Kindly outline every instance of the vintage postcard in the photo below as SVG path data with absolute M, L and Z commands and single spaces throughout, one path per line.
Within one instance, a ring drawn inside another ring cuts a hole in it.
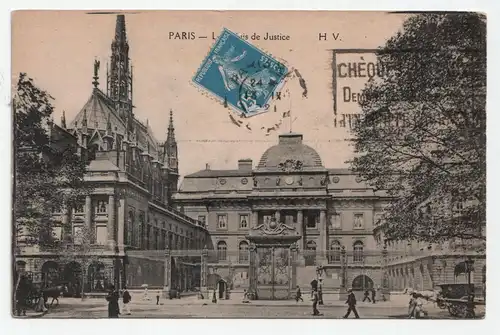
M 486 291 L 486 15 L 469 12 L 200 11 L 16 11 L 12 13 L 12 93 L 14 172 L 12 238 L 12 315 L 16 318 L 296 318 L 481 319 L 485 317 Z

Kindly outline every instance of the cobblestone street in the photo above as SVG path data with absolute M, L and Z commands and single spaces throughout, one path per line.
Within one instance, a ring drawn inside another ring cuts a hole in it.
M 333 319 L 342 318 L 346 310 L 346 306 L 339 301 L 331 303 L 318 307 L 323 316 L 312 316 L 311 303 L 307 301 L 299 303 L 292 301 L 255 301 L 248 304 L 244 304 L 233 301 L 219 301 L 216 305 L 208 300 L 201 301 L 192 297 L 180 300 L 161 300 L 160 306 L 154 301 L 146 301 L 140 300 L 131 304 L 132 315 L 121 315 L 122 318 L 324 318 Z M 76 299 L 61 299 L 61 303 L 53 308 L 43 318 L 107 318 L 107 302 L 103 299 L 90 299 L 83 301 Z M 406 318 L 407 308 L 400 302 L 381 302 L 376 304 L 360 303 L 357 308 L 361 318 Z M 451 319 L 447 311 L 436 308 L 431 304 L 427 304 L 430 319 Z M 483 310 L 478 310 L 480 316 Z M 351 314 L 350 318 L 355 317 Z

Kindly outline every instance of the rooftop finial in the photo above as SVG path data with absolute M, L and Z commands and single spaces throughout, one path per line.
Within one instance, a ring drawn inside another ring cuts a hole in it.
M 99 84 L 98 80 L 99 78 L 100 61 L 96 59 L 95 58 L 94 65 L 94 78 L 93 76 L 94 81 L 92 83 L 94 86 L 94 88 L 97 88 Z

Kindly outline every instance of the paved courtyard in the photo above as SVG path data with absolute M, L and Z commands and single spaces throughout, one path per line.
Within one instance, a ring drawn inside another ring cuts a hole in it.
M 219 301 L 216 305 L 209 300 L 199 300 L 194 297 L 190 297 L 179 300 L 161 300 L 158 306 L 154 300 L 145 301 L 138 299 L 131 304 L 132 315 L 121 315 L 122 318 L 245 318 L 342 318 L 346 310 L 346 305 L 339 301 L 334 302 L 318 307 L 323 316 L 312 316 L 312 310 L 310 301 L 296 303 L 292 301 L 256 301 L 246 304 L 234 301 Z M 53 307 L 43 318 L 107 318 L 107 301 L 103 298 L 96 298 L 83 301 L 79 299 L 63 298 L 58 306 Z M 405 318 L 407 311 L 406 305 L 401 302 L 381 302 L 376 304 L 358 303 L 358 311 L 361 318 Z M 451 318 L 446 310 L 440 310 L 432 304 L 427 304 L 427 309 L 429 313 L 429 317 L 434 319 Z M 479 316 L 483 314 L 485 309 L 477 311 Z

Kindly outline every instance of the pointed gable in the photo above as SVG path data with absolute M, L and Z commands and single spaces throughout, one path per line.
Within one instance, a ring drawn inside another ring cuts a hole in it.
M 91 96 L 80 111 L 69 125 L 69 129 L 77 128 L 81 125 L 86 111 L 88 129 L 92 129 L 92 132 L 96 130 L 102 131 L 106 131 L 108 117 L 109 117 L 113 131 L 123 135 L 125 134 L 125 125 L 114 109 L 112 101 L 101 91 L 97 88 L 92 91 Z

